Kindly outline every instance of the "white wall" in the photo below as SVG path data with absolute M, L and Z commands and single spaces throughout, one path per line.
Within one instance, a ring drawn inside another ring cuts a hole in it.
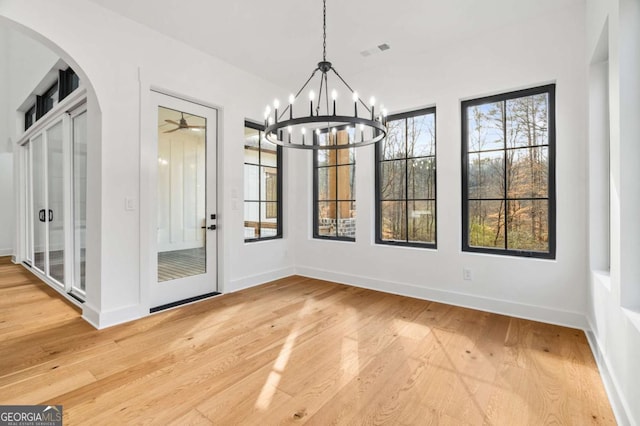
M 300 202 L 298 214 L 293 223 L 301 232 L 295 234 L 296 267 L 301 274 L 343 282 L 555 323 L 584 327 L 587 302 L 586 279 L 586 196 L 585 192 L 586 130 L 586 74 L 584 68 L 584 5 L 579 4 L 527 21 L 507 24 L 501 28 L 452 45 L 443 41 L 442 48 L 404 62 L 391 73 L 384 69 L 355 77 L 361 87 L 379 87 L 375 94 L 392 112 L 433 105 L 437 106 L 437 189 L 438 205 L 437 250 L 374 245 L 374 147 L 359 148 L 356 153 L 357 223 L 356 243 L 312 240 L 312 187 L 311 156 L 307 153 L 293 153 L 299 165 L 291 172 L 297 174 L 295 193 Z M 556 81 L 557 138 L 557 260 L 542 260 L 461 252 L 461 139 L 460 100 L 545 84 Z M 471 268 L 473 281 L 463 281 L 462 268 Z
M 219 154 L 219 237 L 223 242 L 220 266 L 222 271 L 220 289 L 225 292 L 293 273 L 292 259 L 287 257 L 289 239 L 246 245 L 244 241 L 242 218 L 244 118 L 260 118 L 261 108 L 276 93 L 284 91 L 264 81 L 194 49 L 87 2 L 72 0 L 66 5 L 75 13 L 69 14 L 51 2 L 40 0 L 35 2 L 0 1 L 0 17 L 5 16 L 7 24 L 18 23 L 34 31 L 29 33 L 59 53 L 90 85 L 88 205 L 87 234 L 87 301 L 83 307 L 85 317 L 98 326 L 104 326 L 145 315 L 148 311 L 148 285 L 141 270 L 141 223 L 146 223 L 139 210 L 129 211 L 124 210 L 124 198 L 140 199 L 140 183 L 147 171 L 140 168 L 141 126 L 158 117 L 140 115 L 150 103 L 149 87 L 158 88 L 221 107 Z
M 4 60 L 0 62 L 0 207 L 0 256 L 11 255 L 13 252 L 13 225 L 14 221 L 13 208 L 13 164 L 11 151 L 9 141 L 8 93 L 9 89 L 8 80 L 8 61 Z M 4 58 L 8 57 L 9 51 L 8 30 L 0 28 L 0 57 Z
M 593 111 L 600 109 L 608 113 L 609 130 L 593 113 L 590 128 L 591 164 L 596 162 L 607 137 L 610 145 L 609 180 L 605 175 L 591 180 L 589 195 L 596 204 L 602 191 L 601 184 L 608 180 L 611 197 L 609 230 L 601 231 L 602 217 L 607 214 L 599 210 L 593 211 L 590 220 L 591 231 L 589 242 L 592 260 L 589 266 L 590 302 L 588 313 L 591 330 L 588 334 L 615 412 L 620 424 L 640 424 L 640 362 L 640 244 L 640 200 L 638 159 L 640 155 L 640 124 L 637 116 L 640 111 L 640 52 L 637 47 L 640 36 L 640 4 L 633 0 L 588 0 L 587 5 L 587 68 L 590 73 L 590 87 L 589 100 Z M 611 258 L 610 271 L 602 271 L 597 258 L 608 234 L 610 236 Z M 602 51 L 608 54 L 608 61 L 603 65 Z M 608 94 L 602 89 L 608 85 Z M 602 77 L 609 80 L 602 83 Z
M 10 255 L 14 253 L 14 239 L 15 207 L 14 184 L 17 180 L 14 176 L 14 160 L 13 147 L 21 120 L 18 108 L 58 59 L 50 50 L 29 38 L 5 26 L 0 26 L 0 55 L 3 59 L 0 63 L 0 206 L 0 255 Z

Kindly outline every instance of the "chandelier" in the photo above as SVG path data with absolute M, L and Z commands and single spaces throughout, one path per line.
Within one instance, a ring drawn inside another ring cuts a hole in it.
M 289 148 L 308 149 L 340 149 L 358 147 L 375 143 L 383 139 L 387 134 L 386 123 L 386 111 L 381 104 L 379 108 L 376 116 L 375 98 L 371 97 L 368 106 L 343 78 L 326 58 L 326 0 L 323 0 L 323 57 L 308 79 L 296 93 L 289 96 L 288 105 L 280 112 L 280 103 L 277 98 L 273 103 L 273 112 L 270 105 L 265 109 L 265 139 L 274 144 Z M 334 87 L 329 95 L 329 78 L 332 74 L 332 84 L 346 88 L 347 102 L 337 103 L 342 94 Z M 313 87 L 314 80 L 320 86 L 317 95 L 312 89 L 308 91 L 308 107 L 299 99 L 309 87 Z M 341 136 L 336 135 L 340 132 Z

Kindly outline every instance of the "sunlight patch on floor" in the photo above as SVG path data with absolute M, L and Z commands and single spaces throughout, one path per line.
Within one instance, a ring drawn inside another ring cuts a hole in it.
M 268 409 L 270 405 L 277 388 L 288 362 L 300 330 L 300 322 L 297 321 L 284 343 L 269 375 L 256 401 L 255 407 L 260 410 L 264 410 Z M 310 300 L 307 300 L 298 314 L 298 319 L 305 317 L 311 310 Z

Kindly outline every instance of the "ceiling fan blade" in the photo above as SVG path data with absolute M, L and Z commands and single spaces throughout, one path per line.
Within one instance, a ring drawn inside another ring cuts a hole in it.
M 170 133 L 180 130 L 179 126 L 178 128 L 172 129 L 174 130 L 169 130 L 162 133 Z
M 166 122 L 179 126 L 180 124 L 180 123 L 173 120 L 165 119 Z

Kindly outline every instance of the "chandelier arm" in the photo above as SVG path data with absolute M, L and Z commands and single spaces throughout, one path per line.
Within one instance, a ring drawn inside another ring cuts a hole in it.
M 327 74 L 323 73 L 320 78 L 320 86 L 318 94 L 316 110 L 316 115 L 320 116 L 320 108 L 322 92 L 324 81 L 323 76 Z
M 328 117 L 330 113 L 329 106 L 329 100 L 328 96 L 329 92 L 328 91 L 328 83 L 327 74 L 325 73 L 324 72 L 323 76 L 325 83 L 325 93 L 326 109 L 326 113 Z M 328 119 L 327 121 L 327 130 L 329 129 L 330 125 L 330 123 Z M 335 110 L 334 113 L 335 115 Z
M 342 82 L 351 92 L 352 93 L 354 93 L 354 91 L 350 86 L 341 76 L 333 66 L 331 69 L 337 76 Z M 358 99 L 368 112 L 371 112 L 371 110 L 361 98 L 358 98 Z
M 311 74 L 311 75 L 308 79 L 298 91 L 294 97 L 294 100 L 297 99 L 300 94 L 306 87 L 313 78 L 318 71 L 320 69 L 316 68 Z M 282 118 L 291 107 L 292 109 L 292 104 L 289 104 L 281 113 L 279 117 L 278 116 L 278 120 L 279 122 Z

